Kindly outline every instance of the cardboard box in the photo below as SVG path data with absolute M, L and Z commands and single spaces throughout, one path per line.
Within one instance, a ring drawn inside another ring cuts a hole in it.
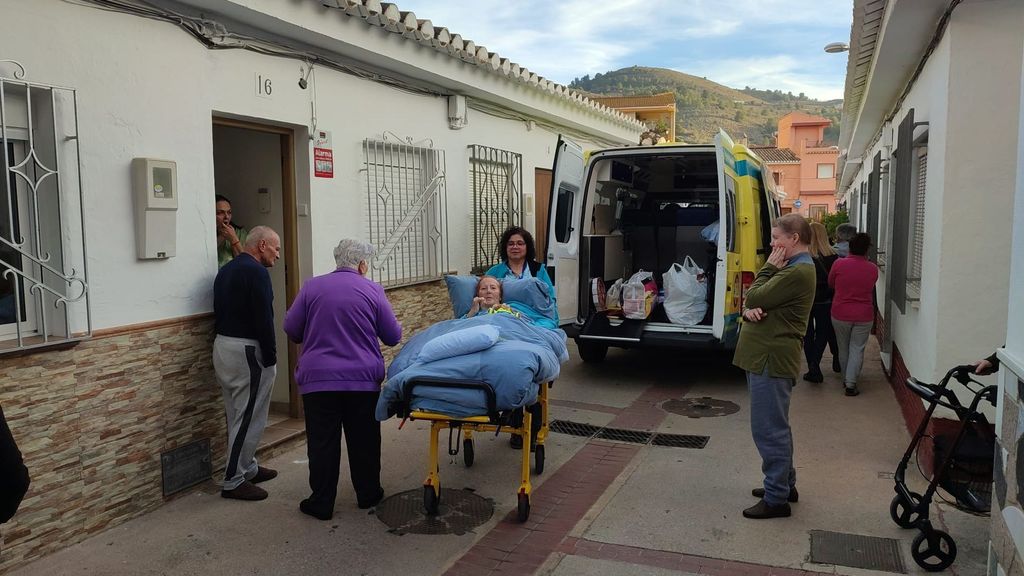
M 598 235 L 609 234 L 615 229 L 615 209 L 613 205 L 594 205 L 592 224 L 593 222 L 592 234 Z

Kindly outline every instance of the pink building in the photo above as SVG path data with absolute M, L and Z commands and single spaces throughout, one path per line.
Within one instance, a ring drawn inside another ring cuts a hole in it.
M 795 111 L 779 119 L 776 146 L 755 146 L 751 148 L 766 162 L 776 184 L 787 196 L 782 204 L 783 213 L 796 212 L 819 221 L 824 215 L 834 212 L 836 208 L 835 192 L 836 188 L 835 171 L 839 151 L 836 146 L 824 145 L 824 131 L 832 122 L 825 118 Z

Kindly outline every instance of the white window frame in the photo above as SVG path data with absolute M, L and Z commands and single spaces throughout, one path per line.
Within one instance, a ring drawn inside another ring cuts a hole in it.
M 835 163 L 818 163 L 816 166 L 817 179 L 822 179 L 835 178 Z M 822 167 L 828 168 L 827 173 L 828 174 L 822 175 Z
M 0 324 L 0 339 L 7 340 L 17 336 L 20 323 L 22 336 L 30 337 L 38 335 L 38 325 L 35 299 L 25 290 L 26 282 L 16 274 L 11 273 L 11 281 L 19 284 L 18 290 L 12 290 L 12 295 L 16 298 L 15 316 L 19 315 L 17 299 L 24 308 L 24 317 L 19 321 Z M 24 250 L 35 252 L 35 232 L 30 225 L 33 221 L 28 187 L 22 178 L 14 174 L 6 174 L 6 182 L 14 185 L 14 198 L 18 208 L 16 216 L 18 226 L 17 235 L 19 240 L 25 240 Z M 12 150 L 2 150 L 3 155 L 13 153 L 12 165 L 22 161 L 25 157 L 26 141 L 8 138 L 7 143 Z M 6 223 L 9 215 L 0 208 L 0 218 Z M 0 276 L 8 272 L 6 266 L 0 265 Z M 0 233 L 4 232 L 4 226 L 0 224 Z M 25 267 L 23 258 L 19 268 Z M 6 200 L 0 206 L 6 208 Z M 38 276 L 38 267 L 33 272 Z M 4 165 L 0 158 L 0 166 Z M 5 186 L 2 190 L 8 190 Z

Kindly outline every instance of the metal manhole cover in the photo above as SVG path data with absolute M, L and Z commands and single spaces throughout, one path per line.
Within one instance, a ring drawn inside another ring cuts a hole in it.
M 396 494 L 381 501 L 375 509 L 375 515 L 384 523 L 390 527 L 390 531 L 397 534 L 425 534 L 429 535 L 448 534 L 462 535 L 487 522 L 493 516 L 494 506 L 492 501 L 476 494 L 469 490 L 462 490 L 442 488 L 438 514 L 434 516 L 427 516 L 423 502 L 423 487 Z
M 828 564 L 899 573 L 906 573 L 898 541 L 894 539 L 816 530 L 811 530 L 811 563 Z
M 738 412 L 740 407 L 734 402 L 706 397 L 669 400 L 662 404 L 662 409 L 668 412 L 693 418 L 726 416 Z

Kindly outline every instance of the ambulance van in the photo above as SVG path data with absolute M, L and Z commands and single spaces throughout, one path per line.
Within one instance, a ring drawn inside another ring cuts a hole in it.
M 712 145 L 666 145 L 598 150 L 585 156 L 579 145 L 560 137 L 555 157 L 545 260 L 555 285 L 561 327 L 575 340 L 583 361 L 602 362 L 609 347 L 733 349 L 737 340 L 744 295 L 769 252 L 771 222 L 780 215 L 780 195 L 759 157 L 746 146 L 735 144 L 725 132 L 718 133 Z M 652 272 L 657 286 L 662 288 L 665 271 L 689 257 L 702 269 L 707 311 L 702 318 L 683 323 L 671 323 L 661 304 L 655 304 L 646 319 L 629 319 L 603 310 L 595 289 L 599 278 L 606 288 L 640 270 Z

